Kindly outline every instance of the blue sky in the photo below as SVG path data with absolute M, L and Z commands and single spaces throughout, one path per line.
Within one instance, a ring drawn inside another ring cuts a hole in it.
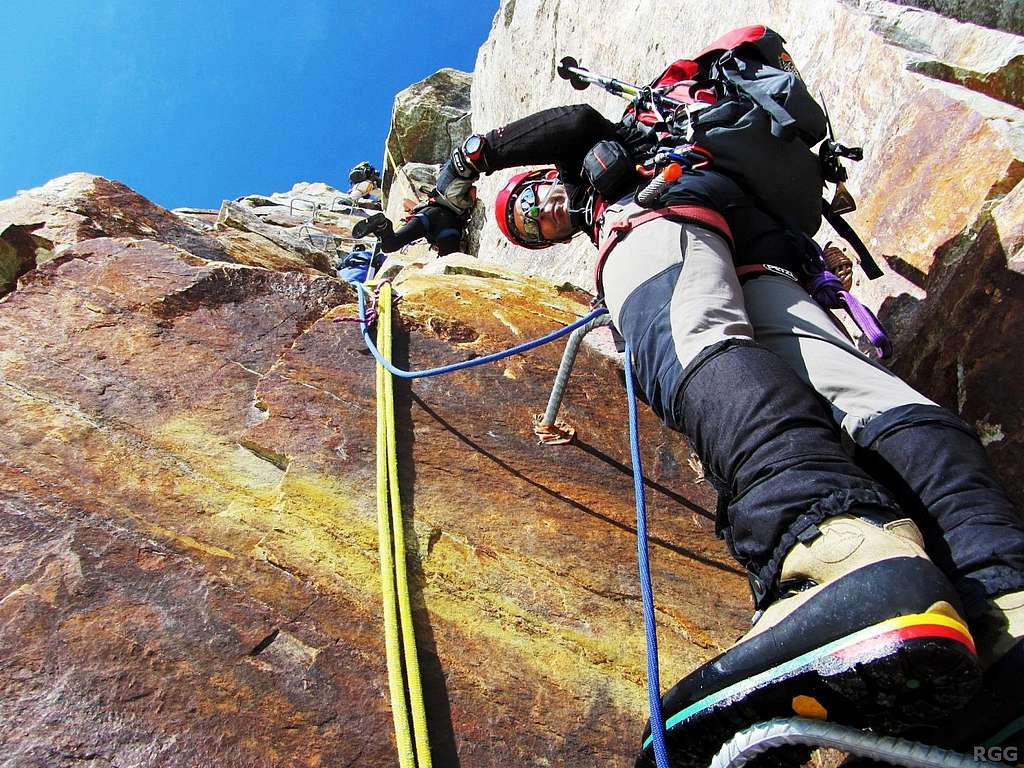
M 217 207 L 222 199 L 289 189 L 295 181 L 324 181 L 347 188 L 347 169 L 364 158 L 380 166 L 394 94 L 445 65 L 472 72 L 478 49 L 486 38 L 499 0 L 445 0 L 441 2 L 321 0 L 267 2 L 248 0 L 5 0 L 0 36 L 0 199 L 77 169 L 120 180 L 163 206 Z

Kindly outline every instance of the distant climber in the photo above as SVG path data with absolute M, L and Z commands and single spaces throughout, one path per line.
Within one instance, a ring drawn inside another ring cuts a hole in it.
M 357 247 L 336 259 L 334 267 L 338 277 L 348 282 L 365 282 L 372 267 L 375 272 L 383 261 L 383 254 L 374 252 L 361 247 Z
M 797 73 L 777 34 L 762 26 L 734 31 L 693 59 L 673 63 L 683 109 L 660 109 L 646 88 L 618 124 L 585 105 L 551 108 L 466 140 L 441 170 L 436 188 L 456 206 L 468 205 L 468 190 L 480 174 L 518 166 L 555 165 L 514 175 L 497 196 L 496 223 L 509 240 L 527 249 L 545 248 L 584 232 L 598 248 L 597 287 L 632 355 L 639 385 L 664 424 L 687 435 L 719 497 L 717 529 L 748 574 L 756 610 L 752 629 L 733 646 L 684 678 L 662 698 L 672 766 L 703 766 L 719 745 L 747 724 L 797 712 L 894 733 L 912 727 L 964 749 L 989 737 L 1021 739 L 1024 717 L 1024 523 L 993 473 L 980 440 L 966 423 L 861 353 L 809 294 L 812 240 L 820 218 L 824 164 L 810 148 L 825 138 L 827 121 Z M 979 684 L 978 656 L 987 670 L 979 698 L 960 714 Z M 652 742 L 647 731 L 638 765 L 653 765 Z M 766 73 L 781 91 L 765 96 Z
M 442 256 L 461 250 L 464 233 L 475 198 L 475 187 L 466 191 L 461 205 L 454 205 L 446 199 L 434 195 L 414 208 L 397 231 L 383 213 L 378 213 L 356 223 L 353 229 L 353 237 L 360 238 L 372 235 L 379 238 L 380 249 L 386 253 L 391 253 L 417 240 L 424 239 Z
M 349 175 L 349 180 L 352 186 L 348 194 L 353 204 L 362 201 L 377 203 L 380 201 L 380 173 L 369 161 L 364 161 L 351 168 Z

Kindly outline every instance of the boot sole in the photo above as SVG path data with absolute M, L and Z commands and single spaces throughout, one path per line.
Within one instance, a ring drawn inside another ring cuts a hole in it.
M 739 731 L 764 720 L 797 715 L 816 717 L 856 727 L 869 727 L 881 733 L 897 735 L 914 726 L 938 719 L 968 702 L 980 684 L 980 672 L 972 638 L 964 625 L 942 614 L 926 613 L 889 619 L 846 636 L 708 696 L 667 719 L 666 724 L 668 751 L 672 768 L 705 768 L 719 748 Z M 757 766 L 793 766 L 805 761 L 809 749 L 786 749 L 762 755 Z M 649 736 L 637 768 L 655 765 Z

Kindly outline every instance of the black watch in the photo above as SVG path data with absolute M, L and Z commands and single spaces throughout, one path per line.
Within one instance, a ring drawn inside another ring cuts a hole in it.
M 462 148 L 463 152 L 469 160 L 475 164 L 482 155 L 484 147 L 484 138 L 479 134 L 473 134 L 466 139 Z
M 460 150 L 463 158 L 467 162 L 473 172 L 479 173 L 484 170 L 484 157 L 485 141 L 483 136 L 479 134 L 471 134 L 464 142 Z M 465 175 L 465 171 L 460 167 L 459 172 Z

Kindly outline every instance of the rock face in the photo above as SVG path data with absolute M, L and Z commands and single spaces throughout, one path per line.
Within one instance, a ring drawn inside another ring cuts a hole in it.
M 16 282 L 19 277 L 50 258 L 52 243 L 31 233 L 33 226 L 22 226 L 11 224 L 2 225 L 0 232 L 0 297 L 15 287 Z
M 62 247 L 97 237 L 132 237 L 147 238 L 174 245 L 206 259 L 232 261 L 223 245 L 198 231 L 179 218 L 141 196 L 121 183 L 85 173 L 73 173 L 53 180 L 41 187 L 19 193 L 16 197 L 0 202 L 0 229 L 12 224 L 19 228 L 5 236 L 9 245 L 15 237 L 22 240 L 21 252 L 26 248 L 22 235 L 31 235 L 36 249 L 44 249 L 40 256 L 43 262 Z
M 334 274 L 333 262 L 350 248 L 370 241 L 351 238 L 352 224 L 373 212 L 351 204 L 343 194 L 324 184 L 298 183 L 290 193 L 275 193 L 269 197 L 251 196 L 238 203 L 226 201 L 219 212 L 184 208 L 174 214 L 154 204 L 121 183 L 88 174 L 78 173 L 54 179 L 45 185 L 0 202 L 0 295 L 13 288 L 17 277 L 59 255 L 74 244 L 101 237 L 145 239 L 168 244 L 207 260 L 246 264 L 282 271 Z
M 962 414 L 983 435 L 1000 472 L 1019 502 L 1024 502 L 1024 418 L 1017 389 L 1008 385 L 1024 376 L 1024 364 L 1006 342 L 1024 331 L 1021 279 L 1021 180 L 1024 175 L 1023 38 L 916 8 L 877 0 L 798 2 L 707 3 L 681 23 L 676 5 L 640 0 L 627 8 L 610 0 L 578 4 L 534 0 L 502 0 L 490 37 L 479 53 L 473 81 L 473 129 L 481 132 L 551 105 L 587 102 L 613 120 L 622 114 L 624 102 L 597 89 L 575 91 L 553 71 L 561 56 L 573 55 L 592 71 L 646 84 L 673 59 L 690 55 L 730 29 L 763 22 L 781 33 L 811 90 L 824 96 L 840 142 L 865 146 L 865 160 L 848 168 L 859 210 L 848 217 L 887 268 L 885 278 L 871 283 L 859 277 L 855 290 L 889 325 L 898 353 L 892 367 L 922 391 Z M 585 238 L 538 252 L 516 249 L 503 240 L 490 217 L 480 233 L 480 255 L 589 288 L 595 251 Z M 1019 3 L 949 2 L 913 2 L 953 13 L 962 18 L 1018 31 Z M 510 171 L 482 179 L 480 199 L 491 202 Z M 818 234 L 821 242 L 834 237 L 827 229 Z
M 437 164 L 444 162 L 454 146 L 459 145 L 470 133 L 470 91 L 472 75 L 450 68 L 445 68 L 396 94 L 389 133 L 386 144 L 383 190 L 388 195 L 396 170 L 407 163 Z
M 1018 34 L 1024 34 L 1024 3 L 1019 0 L 894 0 L 899 4 L 937 12 L 963 21 Z
M 439 165 L 435 165 L 420 163 L 407 163 L 398 169 L 394 177 L 388 197 L 388 203 L 385 213 L 393 222 L 397 222 L 407 215 L 412 208 L 426 199 L 435 186 Z
M 222 231 L 234 230 L 248 236 L 244 242 L 252 243 L 262 241 L 267 242 L 279 254 L 291 251 L 301 255 L 302 261 L 319 270 L 325 272 L 330 271 L 330 262 L 322 242 L 313 236 L 313 232 L 302 226 L 302 220 L 297 218 L 290 222 L 293 226 L 282 226 L 267 222 L 240 205 L 224 200 L 217 221 L 218 229 Z M 229 241 L 238 244 L 238 239 Z
M 375 510 L 375 368 L 358 331 L 353 288 L 329 275 L 333 255 L 352 244 L 351 225 L 370 211 L 345 206 L 328 185 L 301 183 L 287 193 L 248 196 L 214 211 L 165 211 L 116 181 L 75 173 L 0 203 L 0 726 L 5 761 L 17 766 L 319 766 L 396 764 L 385 668 Z M 639 82 L 728 29 L 761 20 L 782 31 L 805 77 L 825 95 L 841 141 L 866 145 L 867 159 L 850 170 L 860 208 L 852 219 L 888 268 L 885 280 L 858 286 L 894 332 L 897 371 L 975 424 L 1018 500 L 1024 495 L 1024 427 L 1017 384 L 1024 372 L 1012 341 L 1023 336 L 1024 212 L 1018 37 L 878 0 L 707 4 L 684 25 L 672 4 L 503 0 L 473 79 L 474 128 L 483 130 L 547 106 L 586 99 L 616 118 L 623 103 L 596 91 L 580 94 L 553 76 L 554 61 L 571 53 L 595 70 Z M 531 416 L 545 405 L 563 346 L 558 344 L 456 375 L 396 382 L 399 460 L 415 618 L 435 766 L 629 765 L 646 717 L 645 654 L 635 569 L 635 527 L 621 370 L 612 356 L 583 347 L 561 413 L 580 433 L 575 445 L 542 448 L 531 431 Z M 401 367 L 425 368 L 485 354 L 541 335 L 587 312 L 590 245 L 515 253 L 484 227 L 479 259 L 396 254 L 382 268 L 400 294 L 395 358 Z M 663 687 L 728 646 L 748 622 L 747 582 L 712 535 L 713 494 L 694 472 L 686 443 L 641 409 L 642 456 L 647 473 Z M 468 130 L 468 100 L 442 94 L 428 110 L 422 91 L 446 91 L 441 80 L 406 92 L 411 122 L 396 121 L 391 134 L 410 194 L 425 177 L 409 162 L 437 163 Z M 943 3 L 973 21 L 1011 5 Z M 503 174 L 483 181 L 481 199 L 491 200 Z M 446 74 L 457 94 L 469 80 Z
M 252 195 L 242 198 L 238 202 L 256 209 L 266 206 L 287 206 L 291 214 L 308 213 L 314 210 L 324 211 L 341 210 L 348 210 L 352 203 L 350 195 L 322 182 L 298 182 L 287 192 L 275 192 L 268 196 Z M 363 198 L 354 210 L 372 209 L 376 210 L 380 208 L 378 204 Z
M 17 766 L 323 766 L 396 764 L 385 673 L 375 521 L 374 364 L 359 336 L 352 287 L 326 275 L 230 263 L 134 231 L 139 198 L 122 186 L 105 214 L 131 234 L 70 226 L 66 206 L 51 206 L 31 222 L 60 251 L 30 269 L 0 302 L 0 646 L 0 735 L 5 761 Z M 635 538 L 623 387 L 615 363 L 587 349 L 579 356 L 562 411 L 582 437 L 574 446 L 541 448 L 531 432 L 530 415 L 543 409 L 562 348 L 550 345 L 499 364 L 396 386 L 400 468 L 415 611 L 435 766 L 628 765 L 645 720 L 644 647 L 634 560 Z M 733 641 L 747 619 L 746 583 L 711 534 L 711 491 L 695 482 L 684 441 L 642 415 L 664 680 L 668 684 Z M 398 365 L 423 368 L 490 352 L 542 334 L 586 312 L 586 296 L 476 259 L 455 256 L 420 269 L 396 265 Z M 200 251 L 219 241 L 187 230 Z

